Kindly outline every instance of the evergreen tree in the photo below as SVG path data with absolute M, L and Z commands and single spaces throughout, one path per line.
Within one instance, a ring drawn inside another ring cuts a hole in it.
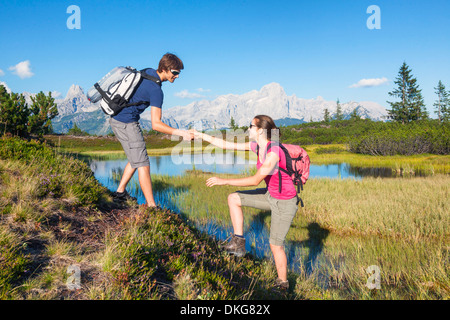
M 324 114 L 324 121 L 325 123 L 329 123 L 330 121 L 330 113 L 328 109 L 326 108 L 325 107 Z
M 355 108 L 350 115 L 350 120 L 354 121 L 358 120 L 362 119 L 361 118 L 358 113 L 357 111 L 360 106 L 359 106 Z
M 233 117 L 231 115 L 230 124 L 230 128 L 234 130 L 237 130 L 238 128 L 238 126 L 237 126 L 235 121 Z
M 411 104 L 409 108 L 410 121 L 423 120 L 428 118 L 428 113 L 425 108 L 425 103 L 421 93 L 421 89 L 418 89 L 417 81 L 414 77 L 411 82 L 411 91 L 410 89 Z
M 8 133 L 12 135 L 23 136 L 27 136 L 27 127 L 28 117 L 30 113 L 24 97 L 22 94 L 10 93 L 6 92 L 5 86 L 0 85 L 0 134 L 2 135 Z
M 51 120 L 58 115 L 57 105 L 55 104 L 50 92 L 47 97 L 41 90 L 35 97 L 31 97 L 33 103 L 30 108 L 31 114 L 29 118 L 28 132 L 42 136 L 42 135 L 52 133 L 53 131 Z
M 68 130 L 67 134 L 69 135 L 80 136 L 87 136 L 90 135 L 86 132 L 82 130 L 78 127 L 76 123 L 74 123 L 72 128 Z
M 439 81 L 438 86 L 433 89 L 437 90 L 435 92 L 438 96 L 438 98 L 434 104 L 437 110 L 435 112 L 438 116 L 439 123 L 443 121 L 447 122 L 449 120 L 450 116 L 450 92 L 447 92 L 444 85 L 441 81 Z
M 7 123 L 5 115 L 5 112 L 6 106 L 9 101 L 10 97 L 6 89 L 3 85 L 0 85 L 0 132 L 0 136 L 6 133 L 6 127 Z
M 417 79 L 413 77 L 407 64 L 404 62 L 400 69 L 397 77 L 394 83 L 398 86 L 398 87 L 388 94 L 395 98 L 400 98 L 400 101 L 394 102 L 387 101 L 391 106 L 392 110 L 388 110 L 389 117 L 395 121 L 403 123 L 403 124 L 412 121 L 426 119 L 428 116 L 427 112 L 424 110 L 425 106 L 421 91 L 417 83 Z
M 342 107 L 341 107 L 339 99 L 337 99 L 337 105 L 335 119 L 338 120 L 344 120 L 344 116 L 342 111 Z

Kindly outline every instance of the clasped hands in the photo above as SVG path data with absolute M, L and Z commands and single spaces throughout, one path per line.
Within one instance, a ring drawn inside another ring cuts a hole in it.
M 201 140 L 207 138 L 205 137 L 210 137 L 209 135 L 199 132 L 195 129 L 190 129 L 188 130 L 184 130 L 180 132 L 180 134 L 183 138 L 183 140 L 188 141 L 195 140 Z

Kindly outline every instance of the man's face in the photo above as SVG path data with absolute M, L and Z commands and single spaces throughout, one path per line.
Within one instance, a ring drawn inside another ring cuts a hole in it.
M 172 83 L 176 80 L 175 79 L 179 77 L 180 70 L 170 69 L 172 70 L 163 71 L 165 72 L 165 76 L 168 81 Z

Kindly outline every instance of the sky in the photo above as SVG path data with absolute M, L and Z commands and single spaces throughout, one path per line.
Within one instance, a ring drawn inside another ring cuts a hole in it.
M 92 85 L 116 66 L 132 66 L 138 69 L 157 66 L 160 58 L 167 52 L 175 53 L 183 60 L 185 68 L 175 83 L 164 82 L 164 109 L 203 99 L 211 100 L 223 94 L 243 94 L 273 82 L 279 83 L 288 95 L 306 99 L 320 97 L 332 101 L 374 101 L 389 109 L 388 101 L 396 101 L 387 94 L 395 88 L 394 81 L 403 62 L 407 63 L 417 80 L 430 115 L 434 117 L 435 88 L 440 79 L 450 91 L 450 0 L 415 1 L 411 0 L 367 0 L 225 1 L 206 0 L 172 1 L 168 0 L 146 1 L 44 1 L 26 1 L 0 0 L 0 83 L 4 83 L 14 92 L 51 92 L 64 98 L 72 84 L 80 85 L 86 93 Z

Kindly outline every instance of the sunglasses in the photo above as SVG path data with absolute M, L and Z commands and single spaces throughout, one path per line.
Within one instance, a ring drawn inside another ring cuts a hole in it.
M 180 71 L 176 70 L 170 70 L 171 73 L 175 76 L 180 74 Z
M 256 125 L 252 124 L 250 124 L 249 129 L 253 128 L 251 127 L 256 127 Z

